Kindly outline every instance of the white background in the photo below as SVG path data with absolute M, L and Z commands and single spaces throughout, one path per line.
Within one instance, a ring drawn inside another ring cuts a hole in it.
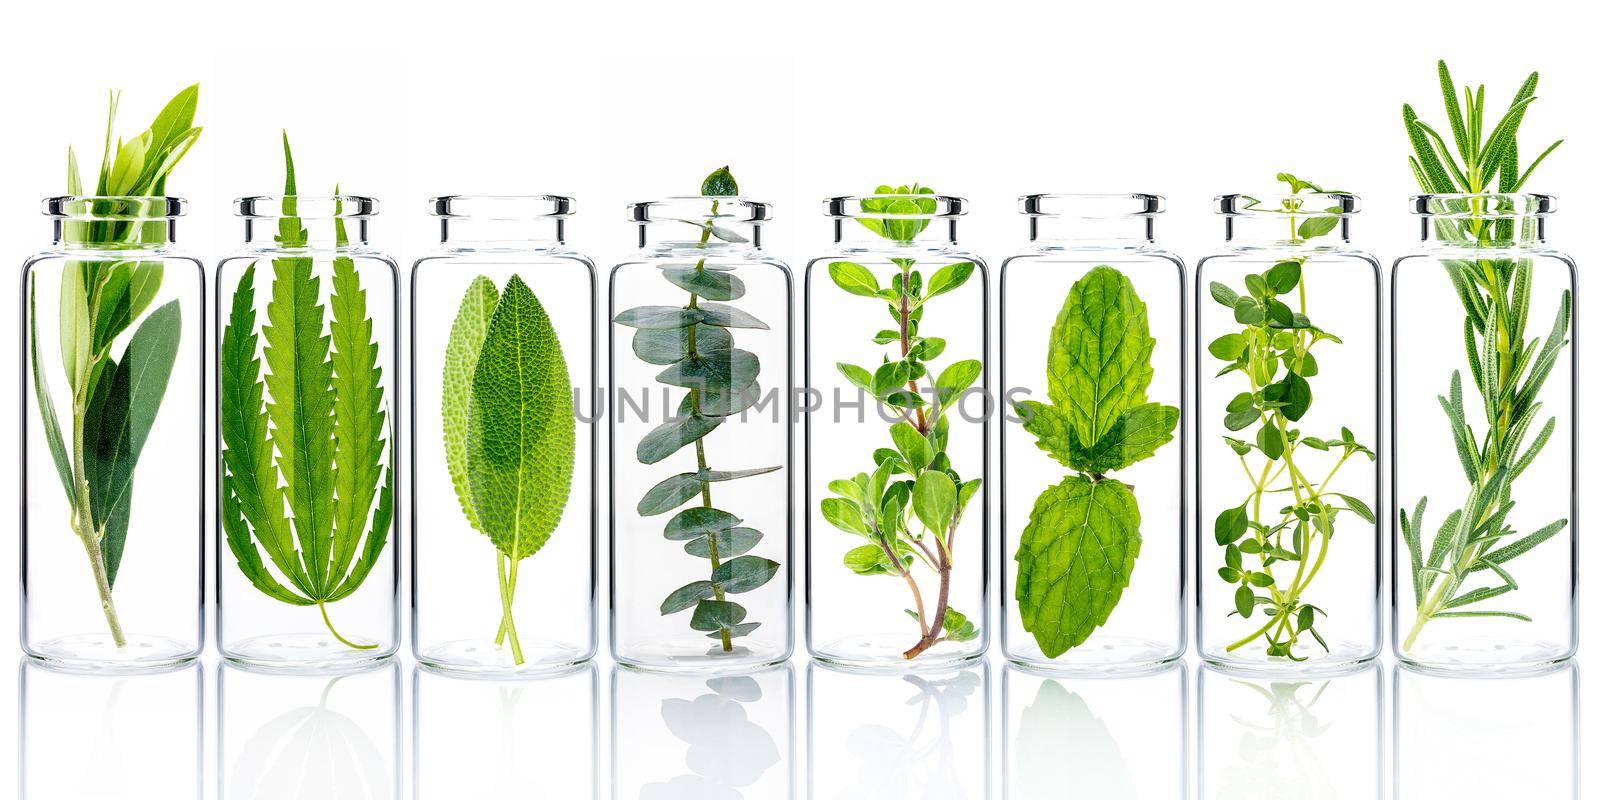
M 518 4 L 515 10 L 460 0 L 407 12 L 394 3 L 12 3 L 0 26 L 0 255 L 14 265 L 49 242 L 38 199 L 64 191 L 65 144 L 97 153 L 107 89 L 124 89 L 120 130 L 134 132 L 181 86 L 200 81 L 202 137 L 169 185 L 193 203 L 179 237 L 210 264 L 241 241 L 230 203 L 235 196 L 277 192 L 281 179 L 278 128 L 293 135 L 303 192 L 334 184 L 382 199 L 373 239 L 408 264 L 437 236 L 423 201 L 447 193 L 563 193 L 579 199 L 569 241 L 604 265 L 617 261 L 633 240 L 620 212 L 627 201 L 693 191 L 709 169 L 728 163 L 747 194 L 777 205 L 768 246 L 797 267 L 828 244 L 820 197 L 868 191 L 880 182 L 919 182 L 972 200 L 962 244 L 997 263 L 1025 238 L 1014 198 L 1027 192 L 1156 191 L 1170 200 L 1157 235 L 1192 264 L 1221 238 L 1209 199 L 1220 192 L 1266 190 L 1279 169 L 1358 192 L 1366 202 L 1354 238 L 1386 263 L 1413 245 L 1418 230 L 1403 202 L 1415 191 L 1399 114 L 1404 100 L 1443 123 L 1433 61 L 1447 57 L 1459 82 L 1488 82 L 1490 109 L 1501 109 L 1529 69 L 1541 70 L 1539 97 L 1522 128 L 1525 151 L 1559 136 L 1568 138 L 1529 187 L 1561 197 L 1549 236 L 1586 266 L 1600 256 L 1592 247 L 1600 137 L 1592 80 L 1598 73 L 1592 24 L 1578 3 L 1153 3 L 1123 4 L 902 2 Z M 14 459 L 0 459 L 2 519 L 16 519 Z M 16 641 L 13 594 L 0 591 L 0 643 Z M 0 713 L 14 713 L 13 664 L 0 657 Z M 0 331 L 17 331 L 15 281 L 0 294 Z M 15 726 L 0 724 L 0 787 L 6 780 Z M 15 344 L 0 349 L 0 375 L 18 375 Z M 15 420 L 16 386 L 0 392 L 0 419 Z M 0 545 L 0 576 L 15 575 L 16 547 Z M 1588 604 L 1583 639 L 1595 643 L 1600 611 Z M 1592 450 L 1598 425 L 1590 423 L 1580 451 Z M 998 667 L 988 689 L 998 697 Z

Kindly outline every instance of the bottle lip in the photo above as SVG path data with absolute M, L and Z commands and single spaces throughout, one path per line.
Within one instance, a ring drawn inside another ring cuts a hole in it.
M 838 219 L 923 220 L 947 218 L 957 218 L 965 215 L 967 200 L 963 197 L 925 193 L 915 194 L 887 193 L 876 194 L 830 197 L 825 200 L 825 216 Z
M 1360 199 L 1356 194 L 1341 192 L 1303 192 L 1298 194 L 1223 194 L 1215 197 L 1215 213 L 1226 216 L 1329 216 L 1346 217 L 1360 212 Z
M 741 196 L 670 196 L 654 200 L 634 202 L 626 205 L 627 221 L 638 223 L 645 223 L 669 221 L 683 222 L 693 220 L 695 225 L 708 220 L 739 223 L 761 223 L 772 219 L 772 205 Z M 717 207 L 713 213 L 713 203 Z
M 279 219 L 284 218 L 313 219 L 365 219 L 378 214 L 378 201 L 372 197 L 342 194 L 338 195 L 263 195 L 237 198 L 234 204 L 236 216 L 251 219 Z M 284 205 L 291 203 L 294 208 L 285 210 Z
M 185 215 L 188 201 L 180 197 L 172 196 L 84 196 L 65 195 L 46 198 L 41 205 L 42 214 L 60 220 L 107 221 L 147 221 L 166 220 Z
M 1438 218 L 1496 219 L 1531 217 L 1543 217 L 1556 211 L 1556 198 L 1551 195 L 1531 193 L 1442 193 L 1415 195 L 1411 197 L 1411 213 L 1424 216 Z
M 1032 217 L 1055 217 L 1085 219 L 1110 219 L 1134 217 L 1148 217 L 1163 213 L 1165 209 L 1165 199 L 1161 195 L 1142 193 L 1038 193 L 1018 197 L 1019 213 Z
M 575 202 L 570 196 L 554 195 L 447 195 L 429 198 L 430 215 L 441 218 L 466 218 L 491 221 L 518 221 L 534 219 L 564 219 L 573 215 Z

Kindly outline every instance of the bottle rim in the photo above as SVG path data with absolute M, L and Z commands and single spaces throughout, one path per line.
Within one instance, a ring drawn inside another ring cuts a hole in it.
M 564 219 L 574 215 L 574 200 L 570 196 L 556 195 L 445 195 L 429 198 L 430 216 L 442 218 L 459 218 L 492 221 L 518 221 L 534 219 Z
M 669 196 L 654 200 L 633 202 L 626 205 L 626 221 L 637 223 L 700 221 L 716 220 L 737 223 L 759 223 L 772 220 L 772 205 L 745 196 Z M 712 204 L 717 207 L 713 213 Z
M 1018 197 L 1019 213 L 1032 217 L 1054 217 L 1084 219 L 1109 219 L 1153 216 L 1165 212 L 1165 199 L 1162 195 L 1143 193 L 1037 193 Z
M 1425 217 L 1455 219 L 1496 219 L 1530 217 L 1541 217 L 1554 213 L 1556 209 L 1556 198 L 1552 195 L 1533 193 L 1447 193 L 1415 195 L 1411 197 L 1411 212 Z
M 283 218 L 312 219 L 365 219 L 378 214 L 378 200 L 367 196 L 341 194 L 337 195 L 262 195 L 237 198 L 234 204 L 235 216 L 250 219 L 279 219 Z M 293 211 L 285 211 L 285 202 L 293 202 Z
M 44 215 L 59 220 L 96 221 L 149 221 L 166 220 L 185 215 L 187 210 L 187 201 L 181 197 L 171 196 L 86 196 L 65 195 L 46 198 L 41 204 L 41 210 Z
M 948 195 L 886 193 L 830 197 L 825 200 L 825 215 L 831 218 L 840 219 L 920 220 L 931 220 L 965 216 L 967 200 L 963 197 Z M 888 211 L 887 206 L 901 200 L 916 202 L 920 208 L 916 211 Z
M 1303 192 L 1298 194 L 1225 194 L 1214 197 L 1215 213 L 1226 216 L 1290 216 L 1347 217 L 1360 212 L 1360 199 L 1357 194 L 1341 192 Z

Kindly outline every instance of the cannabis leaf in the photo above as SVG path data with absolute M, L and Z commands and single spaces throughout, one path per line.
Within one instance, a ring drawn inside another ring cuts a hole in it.
M 1145 393 L 1155 373 L 1150 363 L 1155 343 L 1149 332 L 1146 307 L 1126 275 L 1103 264 L 1090 270 L 1072 286 L 1052 329 L 1047 356 L 1048 392 L 1054 406 L 1027 400 L 1017 403 L 1026 430 L 1038 437 L 1038 446 L 1064 465 L 1080 472 L 1047 489 L 1037 499 L 1014 557 L 1018 564 L 1016 594 L 1024 628 L 1033 634 L 1046 658 L 1054 658 L 1081 644 L 1108 619 L 1128 584 L 1141 544 L 1139 510 L 1130 486 L 1104 475 L 1149 457 L 1174 437 L 1179 409 L 1147 401 Z
M 264 594 L 292 605 L 317 605 L 329 632 L 340 642 L 355 649 L 375 649 L 378 644 L 357 644 L 337 633 L 325 606 L 348 596 L 362 584 L 386 546 L 393 516 L 393 471 L 384 464 L 386 414 L 370 317 L 354 260 L 343 252 L 343 230 L 335 232 L 341 252 L 333 258 L 332 291 L 327 307 L 319 302 L 321 278 L 314 274 L 314 257 L 296 253 L 275 258 L 267 321 L 260 329 L 261 355 L 256 355 L 255 264 L 248 265 L 235 289 L 222 343 L 220 396 L 223 455 L 222 517 L 225 536 L 243 574 Z M 284 138 L 287 172 L 283 231 L 302 231 L 292 203 L 296 194 L 292 157 Z M 263 549 L 279 572 L 275 576 L 260 556 Z M 327 335 L 323 334 L 326 308 L 333 309 Z M 286 499 L 291 515 L 282 515 Z

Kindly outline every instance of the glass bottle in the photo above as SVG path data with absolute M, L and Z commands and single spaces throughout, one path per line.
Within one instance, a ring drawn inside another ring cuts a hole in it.
M 202 647 L 204 484 L 204 268 L 176 246 L 175 224 L 187 204 L 176 197 L 55 197 L 42 205 L 54 228 L 53 246 L 23 264 L 22 420 L 21 644 L 29 656 L 76 668 L 152 668 L 198 657 Z
M 1028 217 L 1030 247 L 1003 262 L 1000 272 L 1000 365 L 1003 402 L 1001 449 L 1001 646 L 1009 659 L 1029 666 L 1094 670 L 1146 668 L 1180 657 L 1185 647 L 1184 441 L 1181 410 L 1186 404 L 1185 348 L 1186 278 L 1182 260 L 1154 244 L 1154 223 L 1164 201 L 1156 195 L 1041 195 L 1021 197 L 1021 212 Z
M 595 276 L 592 262 L 564 245 L 564 225 L 572 210 L 571 198 L 551 196 L 499 197 L 452 196 L 430 201 L 441 226 L 441 248 L 415 262 L 411 291 L 412 428 L 413 652 L 419 661 L 439 668 L 497 672 L 556 669 L 589 660 L 595 645 L 595 418 L 592 406 L 596 384 Z
M 1370 659 L 1378 653 L 1380 541 L 1377 525 L 1379 425 L 1379 263 L 1349 244 L 1349 228 L 1359 200 L 1350 194 L 1309 192 L 1277 196 L 1223 195 L 1216 202 L 1225 224 L 1226 245 L 1197 266 L 1196 331 L 1196 520 L 1199 652 L 1209 662 L 1243 669 L 1340 668 Z
M 239 198 L 235 213 L 245 220 L 245 247 L 219 263 L 217 277 L 218 447 L 217 638 L 223 657 L 279 668 L 346 666 L 391 655 L 398 643 L 395 483 L 398 270 L 394 261 L 368 245 L 368 222 L 377 212 L 377 201 L 363 196 L 291 196 Z
M 1393 277 L 1393 495 L 1396 507 L 1393 570 L 1394 645 L 1401 660 L 1437 669 L 1515 670 L 1541 667 L 1570 658 L 1576 650 L 1576 430 L 1576 266 L 1571 258 L 1545 245 L 1544 226 L 1555 200 L 1545 195 L 1422 195 L 1412 201 L 1424 238 L 1420 250 L 1395 261 Z M 1459 520 L 1473 520 L 1470 532 Z
M 806 272 L 806 445 L 807 645 L 814 658 L 857 667 L 947 664 L 980 656 L 987 648 L 987 420 L 993 409 L 986 372 L 988 273 L 984 261 L 956 245 L 956 222 L 966 212 L 964 199 L 925 193 L 830 198 L 826 210 L 834 226 L 834 249 L 809 263 Z
M 674 197 L 629 205 L 629 220 L 637 226 L 640 250 L 612 270 L 610 282 L 611 650 L 614 659 L 631 666 L 660 669 L 747 669 L 783 661 L 792 653 L 792 344 L 792 280 L 787 265 L 761 250 L 762 225 L 771 218 L 769 205 L 738 197 Z

